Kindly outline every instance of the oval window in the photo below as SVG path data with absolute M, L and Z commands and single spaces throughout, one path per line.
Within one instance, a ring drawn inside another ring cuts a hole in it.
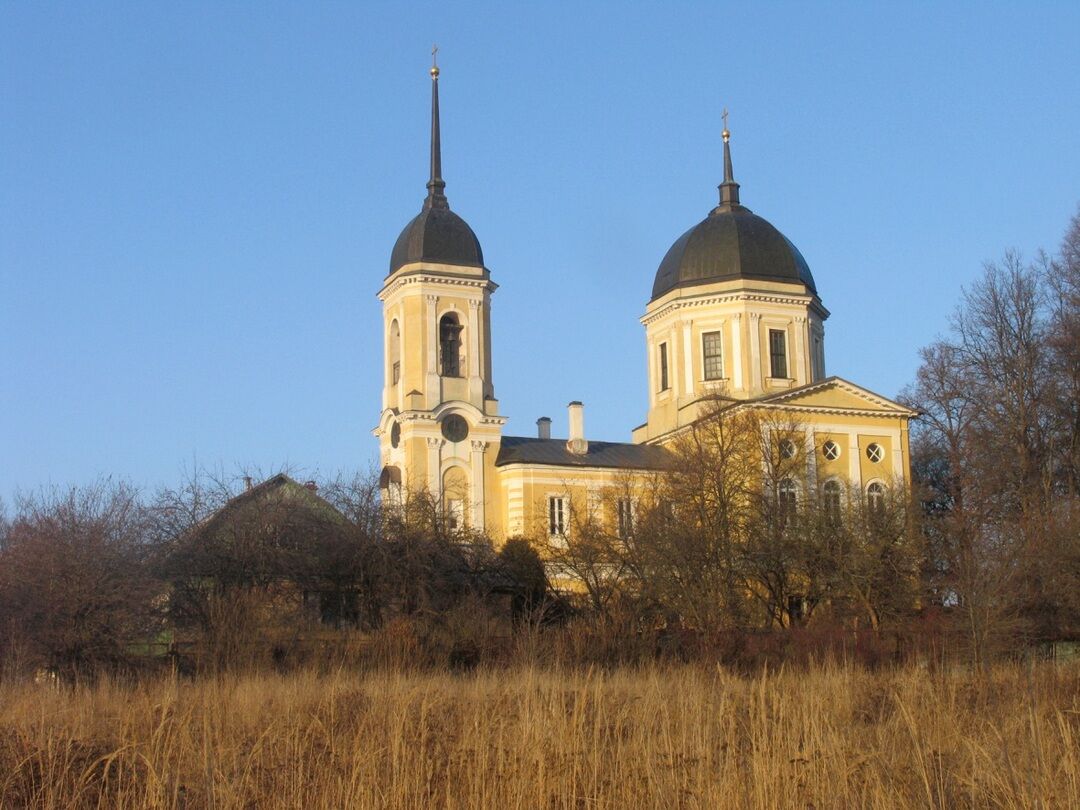
M 400 443 L 401 430 L 399 424 L 395 422 L 392 426 L 390 436 L 391 447 L 396 449 Z
M 447 441 L 456 443 L 464 440 L 468 437 L 469 429 L 468 424 L 464 418 L 457 414 L 451 414 L 442 421 L 442 434 Z
M 884 457 L 884 451 L 880 444 L 872 443 L 866 447 L 866 457 L 873 463 L 878 463 L 882 461 Z
M 841 453 L 839 445 L 835 441 L 827 440 L 822 446 L 822 453 L 826 460 L 835 460 L 839 458 Z

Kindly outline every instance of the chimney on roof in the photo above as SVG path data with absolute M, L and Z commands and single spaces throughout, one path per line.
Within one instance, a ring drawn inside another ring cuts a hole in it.
M 538 439 L 551 439 L 551 420 L 549 417 L 543 416 L 537 420 Z
M 584 405 L 579 401 L 573 401 L 568 404 L 569 420 L 569 438 L 567 442 L 567 448 L 570 453 L 577 455 L 585 455 L 588 451 L 588 443 L 584 436 Z
M 251 476 L 244 476 L 243 479 L 245 487 L 245 491 L 251 490 L 253 487 L 253 480 Z
M 309 490 L 313 492 L 317 492 L 318 486 L 314 480 L 309 480 L 304 483 L 304 487 Z

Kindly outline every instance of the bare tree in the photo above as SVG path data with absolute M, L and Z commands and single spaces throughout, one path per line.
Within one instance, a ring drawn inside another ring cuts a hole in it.
M 2 533 L 0 548 L 0 625 L 9 627 L 34 666 L 49 668 L 67 680 L 132 665 L 139 648 L 152 641 L 162 627 L 156 606 L 160 590 L 148 572 L 148 517 L 135 488 L 103 480 L 90 486 L 18 498 L 13 517 Z
M 1049 641 L 1076 626 L 1075 592 L 1080 582 L 1075 539 L 1068 536 L 1075 511 L 1076 395 L 1080 388 L 1077 349 L 1079 331 L 1074 276 L 1069 266 L 1080 238 L 1080 226 L 1075 218 L 1058 260 L 1024 264 L 1015 253 L 1007 254 L 1001 263 L 988 263 L 981 279 L 963 294 L 949 336 L 923 351 L 923 364 L 906 398 L 925 415 L 914 431 L 914 467 L 924 489 L 925 529 L 932 560 L 928 593 L 963 619 L 965 643 L 977 665 L 1024 639 Z

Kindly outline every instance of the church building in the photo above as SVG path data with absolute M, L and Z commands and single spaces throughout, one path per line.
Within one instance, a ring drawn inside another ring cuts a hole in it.
M 732 166 L 729 130 L 723 130 L 724 175 L 716 208 L 674 241 L 658 267 L 643 317 L 648 410 L 644 423 L 632 430 L 630 442 L 595 441 L 586 436 L 582 402 L 568 405 L 569 436 L 552 439 L 549 419 L 539 419 L 537 436 L 505 436 L 494 387 L 490 306 L 497 288 L 474 231 L 449 205 L 442 176 L 439 119 L 438 67 L 433 67 L 430 176 L 421 212 L 406 225 L 392 248 L 388 273 L 378 294 L 383 307 L 385 351 L 381 417 L 373 434 L 379 439 L 384 502 L 392 504 L 409 492 L 423 491 L 438 499 L 450 527 L 482 531 L 498 542 L 513 536 L 565 533 L 571 504 L 662 469 L 670 462 L 664 445 L 704 415 L 720 395 L 735 405 L 777 414 L 802 428 L 808 480 L 828 495 L 859 488 L 871 502 L 889 487 L 906 485 L 909 475 L 908 423 L 917 413 L 842 378 L 826 376 L 824 323 L 829 316 L 807 263 L 796 247 L 774 226 L 742 205 Z

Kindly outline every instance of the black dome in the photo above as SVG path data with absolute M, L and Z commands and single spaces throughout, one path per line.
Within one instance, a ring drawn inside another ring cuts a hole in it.
M 459 216 L 448 208 L 437 205 L 425 205 L 424 210 L 406 225 L 395 243 L 390 260 L 390 274 L 408 263 L 421 261 L 477 267 L 483 267 L 483 257 L 480 244 L 470 226 Z
M 735 206 L 727 210 L 716 209 L 709 216 L 682 235 L 667 252 L 657 271 L 651 297 L 655 299 L 677 287 L 693 286 L 741 278 L 800 283 L 816 294 L 816 286 L 806 261 L 796 247 L 769 222 L 741 206 Z

